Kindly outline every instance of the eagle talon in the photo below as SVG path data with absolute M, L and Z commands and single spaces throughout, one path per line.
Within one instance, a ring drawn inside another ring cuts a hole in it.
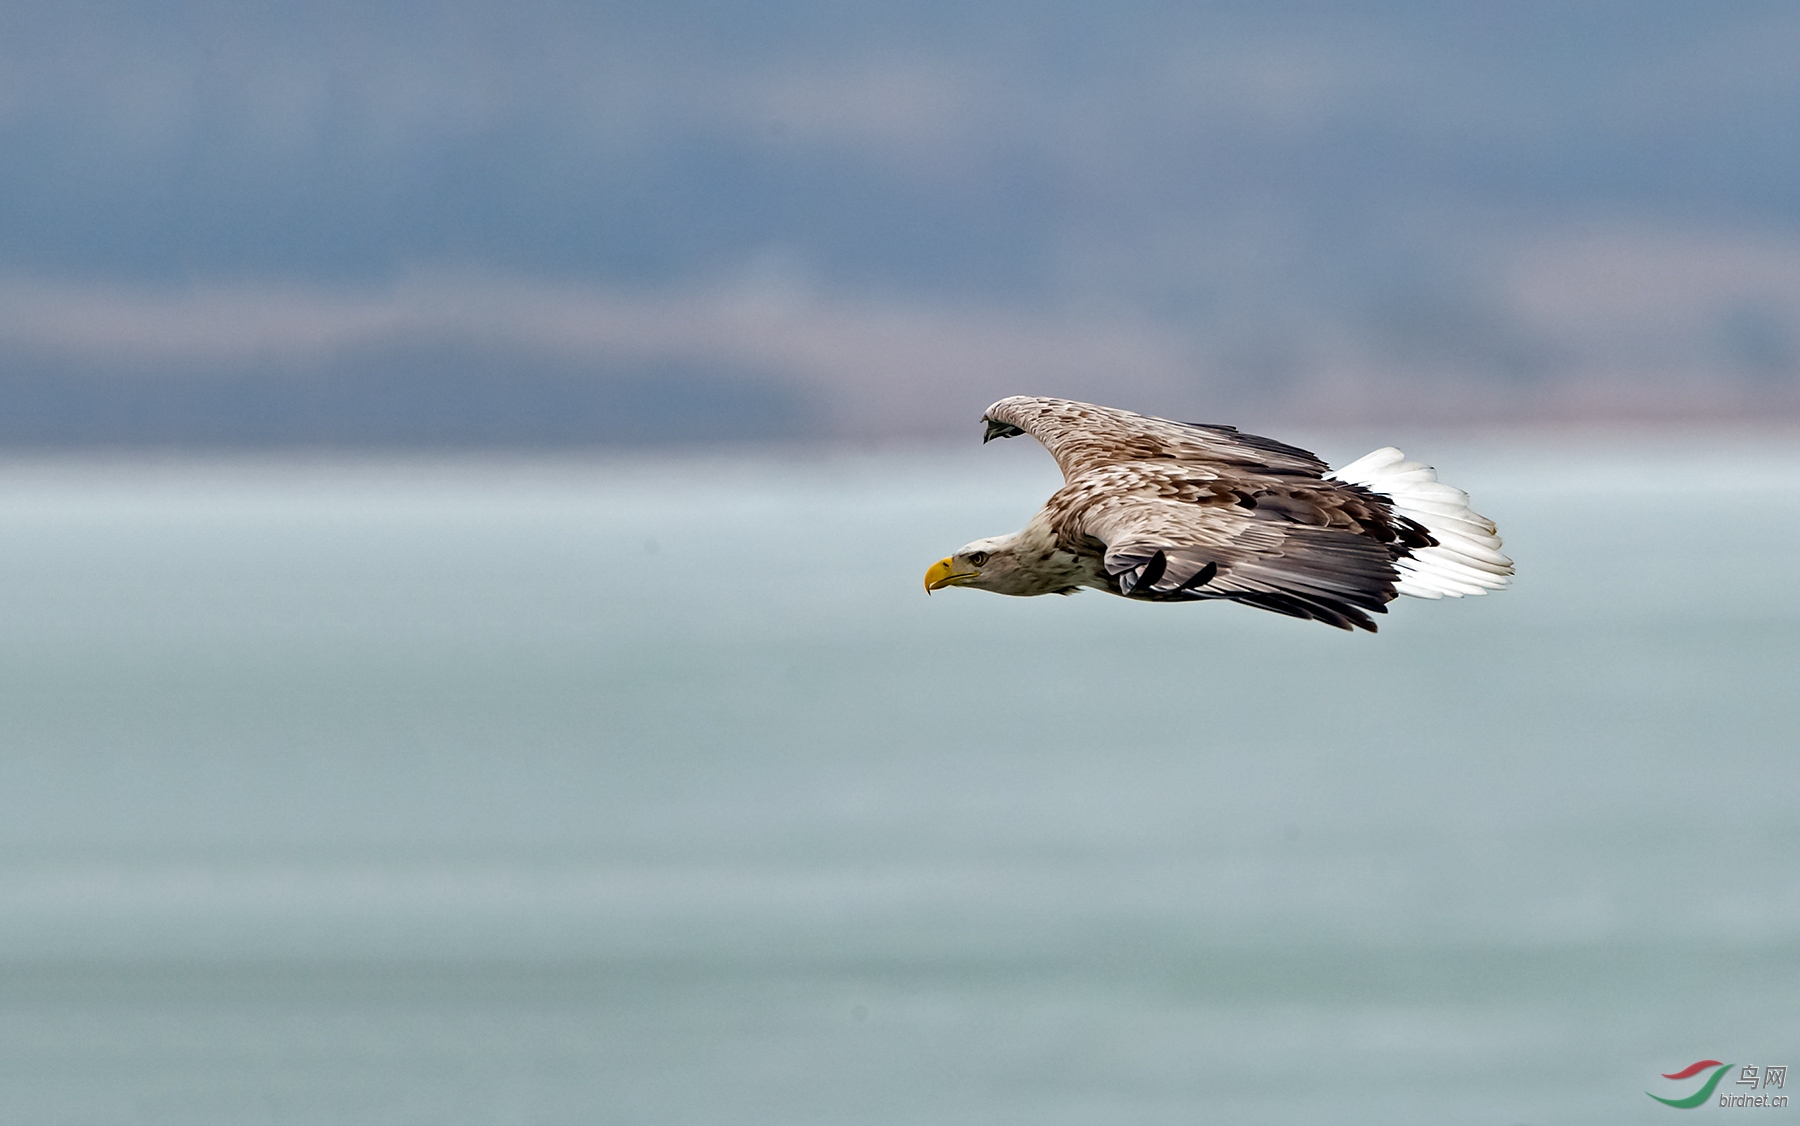
M 1176 593 L 1200 587 L 1211 581 L 1217 575 L 1218 569 L 1216 561 L 1210 561 L 1191 577 L 1176 588 Z
M 1142 591 L 1147 594 L 1154 593 L 1153 589 L 1155 584 L 1163 578 L 1167 568 L 1167 558 L 1165 552 L 1159 549 L 1144 566 L 1138 578 L 1133 582 L 1133 594 Z

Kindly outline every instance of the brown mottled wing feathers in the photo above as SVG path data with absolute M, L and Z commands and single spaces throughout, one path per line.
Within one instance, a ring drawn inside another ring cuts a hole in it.
M 1071 400 L 1017 396 L 995 402 L 984 417 L 1015 426 L 1037 439 L 1056 459 L 1067 482 L 1091 469 L 1128 462 L 1174 460 L 1253 468 L 1265 474 L 1321 477 L 1329 467 L 1310 452 L 1259 436 L 1242 434 L 1230 426 L 1184 423 Z
M 1343 628 L 1376 629 L 1371 618 L 1395 597 L 1395 558 L 1406 553 L 1405 534 L 1385 499 L 1357 486 L 1323 478 L 1325 463 L 1303 450 L 1225 427 L 1196 426 L 1062 400 L 1018 398 L 998 402 L 988 415 L 1037 437 L 1057 459 L 1067 483 L 1045 505 L 1052 526 L 1067 550 L 1102 553 L 1106 573 L 1122 595 L 1153 600 L 1229 599 Z

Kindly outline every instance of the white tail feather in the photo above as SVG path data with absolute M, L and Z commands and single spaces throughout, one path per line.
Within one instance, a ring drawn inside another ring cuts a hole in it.
M 1401 577 L 1396 585 L 1398 593 L 1432 599 L 1482 594 L 1505 587 L 1513 570 L 1512 561 L 1499 550 L 1503 544 L 1492 521 L 1470 510 L 1466 493 L 1437 481 L 1436 470 L 1421 463 L 1408 461 L 1398 448 L 1384 446 L 1328 475 L 1389 497 L 1395 512 L 1424 526 L 1439 543 L 1434 547 L 1413 550 L 1412 556 L 1396 562 Z

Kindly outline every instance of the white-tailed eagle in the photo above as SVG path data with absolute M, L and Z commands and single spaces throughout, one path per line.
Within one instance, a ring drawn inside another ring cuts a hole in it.
M 1017 396 L 998 401 L 984 413 L 985 440 L 1029 433 L 1054 456 L 1066 481 L 1021 532 L 972 542 L 927 570 L 926 590 L 963 585 L 1010 595 L 1072 594 L 1086 587 L 1145 601 L 1230 600 L 1343 628 L 1377 629 L 1371 618 L 1399 593 L 1432 599 L 1481 594 L 1504 587 L 1513 571 L 1493 522 L 1470 510 L 1466 493 L 1438 482 L 1434 470 L 1387 446 L 1334 471 L 1308 451 L 1221 425 L 1183 423 L 1070 400 Z

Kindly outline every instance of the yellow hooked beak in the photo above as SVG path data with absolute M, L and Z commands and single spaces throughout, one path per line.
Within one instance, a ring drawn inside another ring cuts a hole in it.
M 976 576 L 977 572 L 955 572 L 953 558 L 946 557 L 931 566 L 925 574 L 924 582 L 927 593 L 949 586 L 958 585 Z

